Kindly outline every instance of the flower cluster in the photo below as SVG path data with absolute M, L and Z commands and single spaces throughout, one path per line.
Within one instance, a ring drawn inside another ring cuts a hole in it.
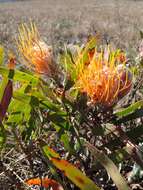
M 75 82 L 76 87 L 82 92 L 87 94 L 90 98 L 91 102 L 95 104 L 99 104 L 110 107 L 116 103 L 120 99 L 128 93 L 131 88 L 132 84 L 132 74 L 126 66 L 126 58 L 125 53 L 120 50 L 111 50 L 110 46 L 98 51 L 95 46 L 90 50 L 88 49 L 89 43 L 85 47 L 83 52 L 77 51 L 77 62 L 71 67 L 73 72 L 75 72 L 76 76 Z M 52 48 L 42 41 L 36 28 L 34 24 L 31 24 L 29 28 L 28 26 L 23 24 L 19 29 L 19 34 L 17 42 L 19 50 L 26 60 L 30 63 L 29 66 L 34 67 L 35 71 L 41 74 L 50 74 L 54 77 L 56 70 L 54 66 Z M 84 58 L 87 52 L 87 58 L 84 62 Z M 81 61 L 80 57 L 83 57 L 83 60 Z
M 86 62 L 86 65 L 79 73 L 78 79 L 76 84 L 80 91 L 86 93 L 90 98 L 92 103 L 97 104 L 101 104 L 101 105 L 109 107 L 113 105 L 120 99 L 128 93 L 131 88 L 132 84 L 132 75 L 130 71 L 125 67 L 126 58 L 125 54 L 119 50 L 113 51 L 108 47 L 106 48 L 100 52 L 98 52 L 96 48 L 92 52 L 91 54 L 89 51 L 89 58 L 88 65 Z
M 26 63 L 29 62 L 29 65 L 27 66 L 34 68 L 37 73 L 44 74 L 49 74 L 50 72 L 50 66 L 52 65 L 53 57 L 52 48 L 45 43 L 45 42 L 41 40 L 39 34 L 35 25 L 31 23 L 30 27 L 29 27 L 25 24 L 21 25 L 21 26 L 19 29 L 19 34 L 17 42 L 18 47 L 21 53 L 26 60 Z

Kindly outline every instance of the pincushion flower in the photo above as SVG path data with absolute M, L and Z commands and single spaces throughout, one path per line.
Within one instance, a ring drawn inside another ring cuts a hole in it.
M 76 85 L 80 91 L 86 93 L 90 98 L 92 103 L 97 104 L 101 104 L 101 105 L 109 107 L 113 105 L 130 91 L 132 84 L 132 76 L 131 72 L 127 68 L 125 64 L 126 60 L 125 54 L 122 52 L 118 50 L 114 51 L 112 49 L 111 51 L 109 47 L 99 53 L 95 47 L 94 52 L 89 52 L 89 56 L 88 63 L 82 66 L 78 74 L 78 78 L 76 84 Z
M 52 66 L 53 58 L 52 48 L 49 46 L 43 41 L 42 41 L 40 37 L 37 29 L 35 25 L 31 23 L 29 28 L 26 24 L 22 24 L 20 28 L 19 26 L 19 35 L 17 40 L 17 44 L 19 49 L 21 53 L 25 59 L 27 65 L 27 61 L 29 63 L 28 66 L 35 69 L 34 70 L 38 73 L 43 74 L 49 74 Z

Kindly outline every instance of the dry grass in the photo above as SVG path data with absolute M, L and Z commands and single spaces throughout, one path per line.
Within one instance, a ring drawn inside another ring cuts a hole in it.
M 56 44 L 60 42 L 67 41 L 73 42 L 74 40 L 83 39 L 89 34 L 98 31 L 106 38 L 114 42 L 119 46 L 124 48 L 135 47 L 137 44 L 139 36 L 139 30 L 143 28 L 143 1 L 123 0 L 89 0 L 44 0 L 40 1 L 40 0 L 35 1 L 31 0 L 31 1 L 18 2 L 12 3 L 0 3 L 0 43 L 4 43 L 8 47 L 13 47 L 12 44 L 14 37 L 15 37 L 18 25 L 22 22 L 28 21 L 30 19 L 35 21 L 38 26 L 43 37 L 47 41 L 51 44 L 52 43 Z

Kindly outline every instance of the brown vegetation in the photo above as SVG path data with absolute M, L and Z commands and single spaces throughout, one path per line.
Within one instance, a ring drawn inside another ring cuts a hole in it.
M 65 41 L 73 42 L 74 40 L 83 39 L 89 34 L 97 31 L 101 33 L 106 40 L 110 40 L 114 42 L 119 46 L 126 48 L 134 48 L 137 44 L 139 36 L 139 30 L 142 29 L 143 23 L 143 1 L 123 0 L 105 0 L 89 0 L 49 0 L 35 1 L 31 1 L 4 3 L 0 3 L 0 43 L 4 43 L 6 46 L 11 47 L 11 43 L 15 37 L 17 28 L 20 23 L 26 21 L 30 19 L 35 21 L 38 26 L 43 37 L 44 36 L 46 41 L 53 44 Z

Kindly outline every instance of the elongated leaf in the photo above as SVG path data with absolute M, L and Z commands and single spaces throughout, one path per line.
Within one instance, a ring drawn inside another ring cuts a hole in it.
M 75 154 L 74 147 L 72 147 L 71 140 L 68 134 L 69 133 L 63 133 L 61 136 L 60 140 L 61 138 L 61 140 L 64 144 L 65 149 L 71 153 L 71 154 Z
M 58 125 L 59 123 L 59 125 L 63 123 L 66 123 L 66 118 L 65 117 L 60 115 L 57 113 L 50 113 L 52 114 L 48 114 L 48 119 L 54 123 Z
M 76 185 L 82 190 L 99 190 L 100 188 L 91 180 L 86 176 L 78 169 L 73 165 L 67 161 L 62 159 L 60 159 L 59 155 L 53 150 L 47 146 L 45 146 L 44 145 L 43 150 L 45 154 L 57 168 L 63 172 L 66 177 L 67 177 Z
M 97 39 L 96 37 L 92 37 L 85 46 L 84 48 L 81 48 L 81 52 L 79 54 L 78 58 L 76 62 L 76 72 L 74 71 L 75 73 L 72 74 L 75 75 L 75 80 L 78 76 L 79 72 L 80 71 L 84 68 L 86 63 L 87 63 L 89 58 L 88 55 L 90 50 L 96 47 Z
M 52 157 L 60 159 L 60 155 L 51 148 L 46 145 L 43 147 L 42 147 L 45 154 L 49 159 L 54 158 Z
M 120 125 L 118 124 L 124 123 L 130 121 L 134 119 L 141 118 L 143 115 L 143 108 L 139 109 L 138 109 L 134 112 L 126 116 L 122 117 L 118 119 L 115 119 L 117 120 L 112 122 L 116 125 Z
M 0 47 L 0 65 L 2 65 L 4 61 L 4 49 L 1 45 Z
M 51 102 L 47 99 L 45 97 L 45 100 L 41 100 L 40 103 L 42 107 L 52 110 L 56 112 L 59 112 L 60 110 L 60 106 L 57 105 Z M 64 113 L 66 112 L 62 111 L 60 111 Z
M 92 37 L 85 46 L 86 47 L 77 47 L 73 45 L 73 47 L 75 50 L 77 55 L 75 56 L 73 52 L 72 52 L 67 49 L 66 50 L 64 54 L 60 56 L 60 61 L 64 67 L 65 70 L 68 76 L 70 74 L 70 78 L 72 86 L 74 83 L 72 82 L 76 80 L 80 69 L 84 67 L 84 65 L 87 61 L 88 60 L 88 56 L 89 50 L 95 47 L 96 45 L 97 39 L 94 37 Z M 66 77 L 68 81 L 70 79 L 67 77 Z
M 3 77 L 3 78 L 0 84 L 0 102 L 2 100 L 3 94 L 9 79 L 7 77 Z
M 120 110 L 114 113 L 118 116 L 121 117 L 122 117 L 126 116 L 132 113 L 138 109 L 139 109 L 143 107 L 143 100 L 141 100 L 133 104 L 126 108 Z
M 108 173 L 111 177 L 114 182 L 118 188 L 120 190 L 128 190 L 130 189 L 127 185 L 124 179 L 119 172 L 118 168 L 116 166 L 110 158 L 102 152 L 88 142 L 86 142 L 85 145 L 86 146 L 88 147 L 89 151 L 93 154 L 94 158 L 98 160 L 100 163 L 100 164 L 104 166 Z
M 33 96 L 22 93 L 18 91 L 16 91 L 13 93 L 13 97 L 17 100 L 21 101 L 32 106 L 33 107 L 34 106 L 38 106 L 39 105 L 39 101 L 38 98 L 37 98 Z
M 73 71 L 74 67 L 74 62 L 72 60 L 72 56 L 70 52 L 66 50 L 66 52 L 61 55 L 60 56 L 59 60 L 60 58 L 60 62 L 66 71 L 70 73 Z
M 5 77 L 7 77 L 16 81 L 27 82 L 25 81 L 32 83 L 30 84 L 34 86 L 38 84 L 39 80 L 39 78 L 34 75 L 31 75 L 21 71 L 15 70 L 17 69 L 13 70 L 9 70 L 8 68 L 0 67 L 0 74 Z
M 0 105 L 0 121 L 2 122 L 3 119 L 6 113 L 12 97 L 13 89 L 12 81 L 10 80 L 9 80 L 5 89 L 3 95 Z
M 13 93 L 13 97 L 17 100 L 24 102 L 26 104 L 30 104 L 31 98 L 31 96 L 23 93 L 18 92 L 20 91 L 16 91 Z
M 26 121 L 29 121 L 30 117 L 31 109 L 32 109 L 30 105 L 28 104 L 26 104 L 22 101 L 18 101 L 20 100 L 13 99 L 10 104 L 8 110 L 9 114 L 8 119 L 6 123 L 9 124 L 19 124 Z

